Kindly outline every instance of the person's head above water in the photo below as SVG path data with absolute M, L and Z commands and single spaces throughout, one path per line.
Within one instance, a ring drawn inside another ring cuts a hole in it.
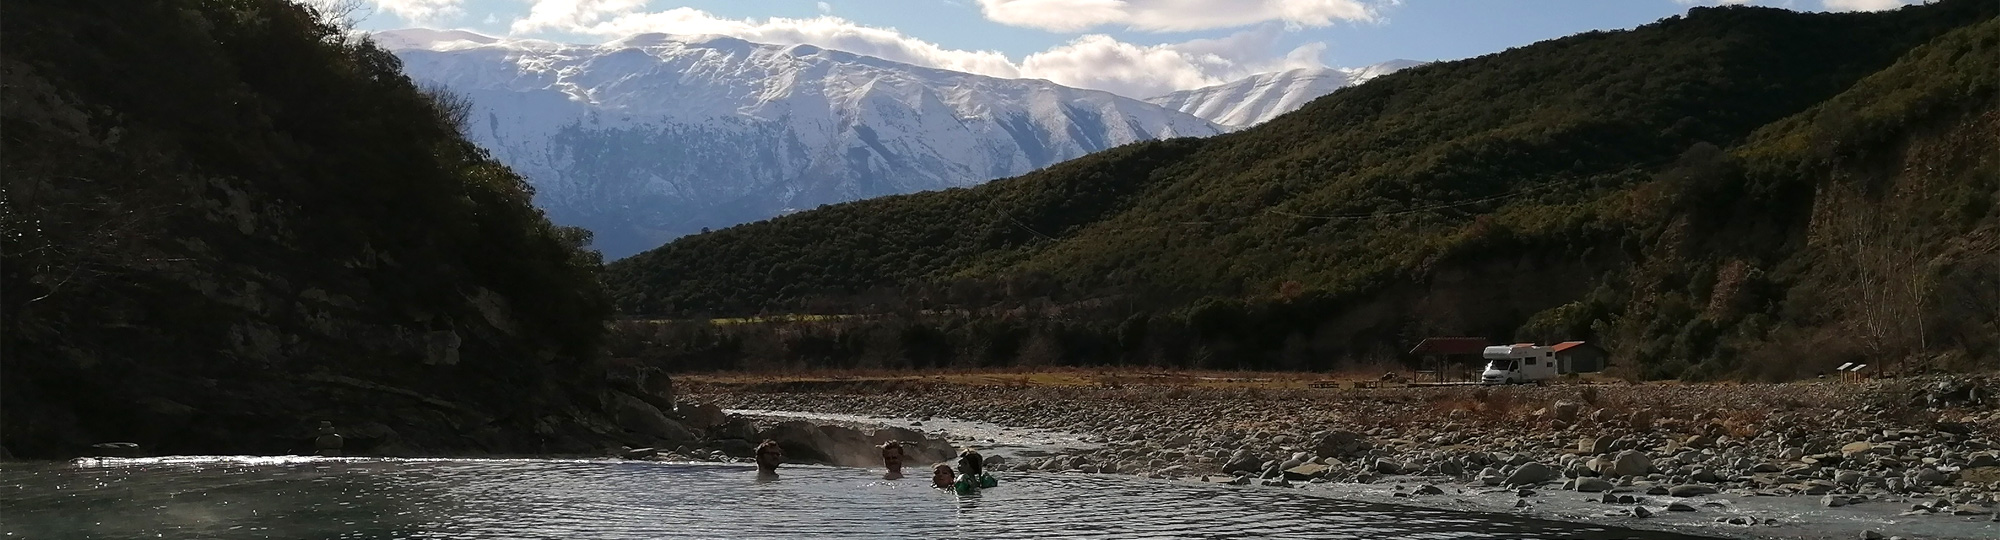
M 756 447 L 756 460 L 760 469 L 767 471 L 774 470 L 784 457 L 782 449 L 776 441 L 767 439 Z

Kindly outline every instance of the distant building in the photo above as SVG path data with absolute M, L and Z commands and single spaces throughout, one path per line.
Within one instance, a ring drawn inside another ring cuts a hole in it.
M 1607 363 L 1608 351 L 1599 346 L 1582 341 L 1567 341 L 1551 346 L 1557 360 L 1560 373 L 1589 373 L 1602 371 Z
M 1429 371 L 1439 381 L 1446 380 L 1446 371 L 1452 371 L 1452 367 L 1467 370 L 1482 364 L 1481 352 L 1491 343 L 1486 338 L 1472 337 L 1431 337 L 1423 340 L 1411 350 L 1409 354 L 1419 359 L 1419 371 Z

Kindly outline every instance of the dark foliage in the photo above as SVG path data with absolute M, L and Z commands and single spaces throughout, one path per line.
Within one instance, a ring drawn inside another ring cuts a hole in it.
M 532 414 L 532 407 L 562 401 L 539 390 L 552 381 L 589 381 L 611 306 L 597 279 L 601 261 L 586 249 L 587 233 L 553 227 L 532 204 L 524 182 L 459 135 L 463 111 L 449 94 L 421 91 L 401 74 L 398 59 L 369 41 L 352 37 L 315 10 L 279 0 L 142 0 L 126 2 L 8 0 L 5 20 L 4 225 L 5 430 L 8 448 L 27 455 L 58 455 L 96 437 L 120 437 L 179 450 L 268 451 L 283 443 L 230 441 L 219 433 L 239 428 L 262 434 L 319 418 L 383 422 L 394 396 L 378 396 L 380 403 L 296 387 L 304 377 L 337 377 L 490 409 L 495 417 Z M 479 445 L 459 434 L 435 433 L 441 449 Z M 155 433 L 131 427 L 168 423 Z
M 905 321 L 950 314 L 987 322 L 1003 313 L 1041 313 L 1063 330 L 1034 333 L 1026 341 L 1080 364 L 1189 356 L 1202 367 L 1292 368 L 1391 358 L 1426 335 L 1591 339 L 1608 344 L 1620 361 L 1648 376 L 1715 376 L 1743 371 L 1739 358 L 1780 332 L 1846 328 L 1856 313 L 1815 322 L 1797 295 L 1846 287 L 1809 271 L 1815 257 L 1853 258 L 1810 243 L 1827 204 L 1866 213 L 1886 187 L 1909 180 L 1883 168 L 1919 149 L 1964 157 L 1994 150 L 1976 137 L 1934 147 L 1926 129 L 1978 124 L 1991 109 L 1994 51 L 1984 44 L 1996 4 L 1962 0 L 1878 13 L 1810 14 L 1751 7 L 1704 8 L 1628 31 L 1586 33 L 1477 58 L 1410 69 L 1333 94 L 1257 128 L 1211 139 L 1138 144 L 981 187 L 857 202 L 695 236 L 612 265 L 607 278 L 622 309 L 633 317 L 679 319 L 797 312 L 897 316 Z M 1953 202 L 1912 199 L 1905 219 L 1936 234 L 1895 240 L 1912 252 L 1943 253 L 1946 245 L 1992 222 L 1989 166 L 1967 161 L 1936 172 Z M 1093 344 L 1157 327 L 1176 332 L 1183 350 L 1111 354 Z M 1855 201 L 1837 202 L 1819 187 L 1842 173 L 1874 177 Z M 1925 342 L 1917 347 L 1870 345 L 1878 356 L 1951 351 L 1992 359 L 1996 352 Z M 1988 253 L 1963 251 L 1927 263 L 1936 272 Z M 966 332 L 959 350 L 993 349 Z M 1132 317 L 1164 322 L 1120 329 Z M 1941 203 L 1949 216 L 1926 213 Z

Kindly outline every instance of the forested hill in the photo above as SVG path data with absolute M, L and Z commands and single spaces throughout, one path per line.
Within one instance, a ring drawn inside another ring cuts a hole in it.
M 1628 31 L 1586 33 L 1477 58 L 1414 68 L 1343 90 L 1266 124 L 1230 136 L 1133 145 L 988 186 L 851 203 L 691 237 L 611 266 L 608 281 L 627 315 L 655 317 L 792 312 L 982 313 L 989 309 L 1040 305 L 1050 332 L 1064 362 L 1202 363 L 1216 367 L 1324 367 L 1340 359 L 1392 357 L 1427 335 L 1588 339 L 1609 345 L 1620 362 L 1654 376 L 1713 376 L 1753 367 L 1746 359 L 1819 346 L 1807 370 L 1843 355 L 1993 356 L 1992 315 L 1953 320 L 1940 291 L 1978 285 L 1992 269 L 1993 178 L 1991 123 L 1995 3 L 1957 0 L 1878 13 L 1809 14 L 1750 7 L 1705 8 Z M 1873 255 L 1829 250 L 1836 217 L 1902 215 L 1903 223 L 1852 225 L 1867 245 L 1892 241 L 1878 231 L 1918 228 L 1896 251 L 1920 258 L 1893 275 L 1926 276 L 1908 287 L 1906 320 L 1936 320 L 1922 330 L 1891 331 L 1843 303 L 1867 278 L 1827 271 Z M 1185 335 L 1184 353 L 1163 352 L 1162 331 Z M 1924 163 L 1920 180 L 1898 166 L 1914 158 Z
M 319 421 L 330 421 L 363 453 L 595 452 L 606 371 L 597 356 L 610 304 L 597 280 L 600 262 L 579 232 L 555 228 L 532 206 L 524 183 L 461 136 L 464 106 L 446 95 L 421 91 L 402 75 L 395 57 L 310 9 L 279 0 L 133 1 L 8 0 L 0 38 L 4 132 L 0 312 L 1 455 L 58 459 L 80 455 L 96 442 L 135 442 L 151 453 L 262 454 L 309 451 Z

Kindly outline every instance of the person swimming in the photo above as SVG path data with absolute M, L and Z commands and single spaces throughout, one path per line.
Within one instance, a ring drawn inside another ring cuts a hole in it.
M 959 454 L 958 465 L 958 469 L 960 473 L 976 478 L 980 477 L 983 473 L 983 457 L 977 452 L 970 448 L 963 448 Z
M 951 467 L 946 464 L 939 464 L 934 468 L 933 481 L 934 488 L 943 489 L 953 489 L 955 481 L 955 475 Z
M 903 466 L 904 450 L 900 442 L 892 440 L 884 443 L 881 447 L 882 459 L 887 472 L 885 477 L 891 479 L 903 477 L 902 470 Z
M 776 476 L 776 470 L 783 460 L 784 454 L 780 445 L 773 440 L 767 439 L 756 447 L 756 460 L 759 476 Z

